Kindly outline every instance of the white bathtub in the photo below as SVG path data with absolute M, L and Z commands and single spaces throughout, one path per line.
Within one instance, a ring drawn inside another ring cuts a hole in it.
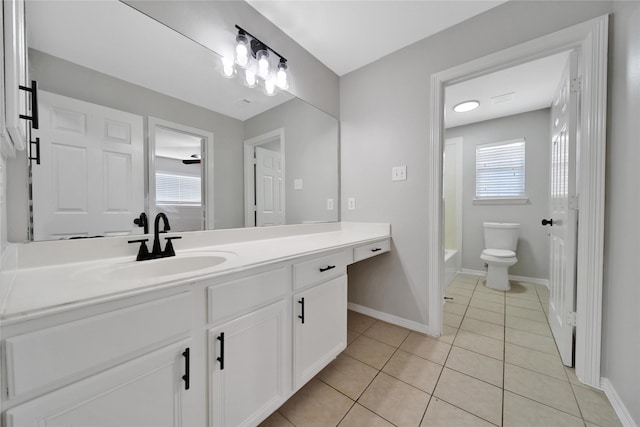
M 459 253 L 456 249 L 445 249 L 444 262 L 445 260 L 445 278 L 444 287 L 446 288 L 456 275 L 457 271 L 457 268 Z

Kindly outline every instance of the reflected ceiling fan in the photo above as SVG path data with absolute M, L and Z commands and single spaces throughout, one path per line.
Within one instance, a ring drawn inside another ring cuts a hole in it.
M 192 154 L 189 159 L 186 159 L 182 160 L 182 163 L 186 165 L 193 164 L 200 164 L 202 160 L 201 159 L 201 155 L 199 154 Z

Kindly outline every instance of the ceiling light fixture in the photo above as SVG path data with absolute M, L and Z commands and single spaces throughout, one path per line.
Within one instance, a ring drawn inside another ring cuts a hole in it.
M 285 90 L 288 88 L 288 67 L 286 59 L 267 45 L 236 24 L 238 30 L 234 58 L 222 57 L 222 73 L 226 78 L 241 77 L 245 85 L 252 88 L 262 86 L 265 93 L 270 96 L 275 95 L 277 88 Z
M 463 112 L 468 112 L 476 109 L 480 106 L 480 102 L 476 100 L 467 100 L 469 101 L 465 101 L 458 104 L 453 107 L 453 111 L 460 113 Z

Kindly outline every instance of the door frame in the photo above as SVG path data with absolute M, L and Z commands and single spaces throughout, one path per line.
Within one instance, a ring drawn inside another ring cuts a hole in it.
M 282 187 L 281 201 L 283 208 L 283 215 L 286 220 L 286 179 L 285 142 L 285 135 L 284 128 L 279 128 L 251 138 L 244 141 L 244 187 L 245 185 L 244 198 L 245 227 L 255 227 L 254 205 L 255 195 L 254 155 L 255 147 L 279 140 L 280 146 L 280 150 L 283 186 Z
M 578 226 L 578 243 L 576 285 L 576 327 L 575 360 L 576 374 L 582 383 L 601 389 L 600 382 L 603 266 L 605 156 L 606 134 L 608 14 L 599 17 L 431 75 L 431 127 L 429 151 L 431 160 L 429 178 L 429 233 L 431 237 L 428 243 L 430 256 L 428 260 L 429 278 L 429 332 L 439 336 L 442 331 L 442 305 L 443 297 L 441 284 L 444 279 L 444 257 L 442 185 L 444 134 L 444 91 L 447 86 L 553 54 L 577 48 L 581 54 L 579 72 L 582 76 L 581 113 L 578 123 L 578 187 L 580 220 Z
M 147 148 L 148 170 L 146 175 L 148 180 L 148 196 L 146 202 L 151 221 L 157 213 L 156 205 L 155 158 L 155 143 L 156 127 L 162 127 L 189 134 L 202 139 L 202 157 L 204 164 L 202 171 L 201 184 L 203 188 L 204 203 L 203 207 L 205 211 L 203 230 L 214 230 L 214 156 L 213 152 L 214 136 L 212 132 L 170 121 L 150 116 L 148 118 L 148 141 Z

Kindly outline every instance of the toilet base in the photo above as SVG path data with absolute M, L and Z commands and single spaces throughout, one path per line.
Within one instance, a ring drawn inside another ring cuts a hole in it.
M 493 265 L 489 264 L 487 273 L 485 286 L 488 288 L 502 291 L 506 291 L 510 290 L 510 283 L 508 277 L 508 266 L 502 265 Z

